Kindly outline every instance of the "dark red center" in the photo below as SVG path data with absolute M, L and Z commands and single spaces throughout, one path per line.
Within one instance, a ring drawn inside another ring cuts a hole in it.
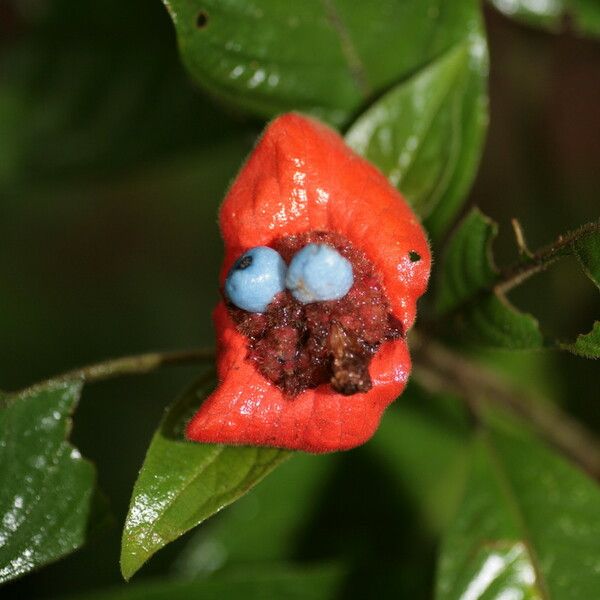
M 368 391 L 372 386 L 368 368 L 373 356 L 383 341 L 397 339 L 403 335 L 401 323 L 391 315 L 389 305 L 379 278 L 372 264 L 363 253 L 342 236 L 328 232 L 310 232 L 305 234 L 286 236 L 270 244 L 289 263 L 294 254 L 309 243 L 325 243 L 337 249 L 353 266 L 354 284 L 346 296 L 340 300 L 317 302 L 305 305 L 299 302 L 287 291 L 278 294 L 264 313 L 249 313 L 228 303 L 228 309 L 240 332 L 249 338 L 249 358 L 263 375 L 292 397 L 307 389 L 329 382 L 337 392 L 347 395 Z

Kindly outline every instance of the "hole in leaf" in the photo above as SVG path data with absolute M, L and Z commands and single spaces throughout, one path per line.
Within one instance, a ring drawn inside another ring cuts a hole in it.
M 199 29 L 205 29 L 208 24 L 208 19 L 209 21 L 208 13 L 202 9 L 197 16 L 196 21 L 196 27 Z
M 409 257 L 411 262 L 417 262 L 421 260 L 421 258 L 420 254 L 415 251 L 410 251 L 409 253 Z

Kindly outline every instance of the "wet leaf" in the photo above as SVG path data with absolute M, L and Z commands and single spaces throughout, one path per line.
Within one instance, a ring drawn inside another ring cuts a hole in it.
M 290 452 L 272 448 L 234 447 L 193 443 L 182 438 L 185 424 L 215 383 L 212 375 L 192 387 L 170 407 L 153 438 L 134 488 L 123 533 L 121 557 L 121 571 L 127 580 L 156 552 L 246 493 L 279 464 L 290 456 Z
M 188 600 L 195 598 L 206 600 L 258 600 L 269 599 L 302 600 L 331 600 L 335 599 L 343 577 L 343 570 L 334 566 L 315 566 L 307 568 L 273 565 L 266 569 L 254 568 L 250 571 L 228 573 L 227 577 L 216 577 L 200 581 L 165 581 L 132 585 L 122 588 L 74 597 L 70 600 Z
M 295 544 L 303 533 L 303 527 L 310 518 L 317 501 L 316 497 L 324 481 L 331 473 L 337 457 L 333 455 L 323 455 L 317 456 L 300 453 L 291 460 L 284 463 L 258 486 L 218 518 L 197 531 L 178 558 L 175 566 L 177 573 L 189 577 L 205 576 L 217 570 L 239 564 L 290 559 Z
M 544 0 L 536 2 L 529 0 L 489 0 L 497 9 L 510 17 L 533 26 L 541 27 L 554 32 L 561 31 L 565 17 L 569 17 L 576 31 L 588 35 L 600 35 L 600 4 L 595 0 Z
M 345 137 L 352 147 L 379 167 L 406 197 L 422 219 L 430 217 L 426 223 L 429 233 L 435 238 L 447 225 L 464 201 L 478 164 L 487 123 L 487 98 L 485 89 L 487 77 L 487 54 L 485 38 L 482 33 L 470 32 L 469 38 L 454 47 L 398 85 L 376 102 L 354 122 Z
M 472 209 L 462 222 L 449 243 L 440 273 L 440 282 L 437 300 L 437 310 L 456 333 L 473 342 L 494 347 L 514 349 L 528 349 L 542 347 L 543 339 L 536 319 L 531 315 L 521 312 L 511 305 L 504 295 L 492 289 L 498 274 L 492 258 L 491 244 L 497 232 L 497 225 L 476 209 Z
M 449 600 L 471 598 L 490 600 L 502 597 L 548 600 L 576 600 L 595 597 L 600 587 L 600 491 L 594 483 L 570 464 L 529 436 L 496 430 L 481 435 L 474 444 L 472 471 L 462 504 L 444 541 L 438 575 L 436 600 Z
M 309 112 L 337 126 L 347 123 L 358 109 L 390 87 L 415 72 L 464 39 L 469 32 L 477 31 L 479 20 L 479 4 L 473 0 L 418 2 L 401 2 L 382 0 L 366 3 L 349 0 L 308 0 L 293 3 L 265 0 L 258 4 L 249 0 L 164 0 L 174 22 L 184 63 L 198 83 L 217 97 L 241 109 L 266 117 L 290 110 Z
M 71 427 L 70 417 L 80 397 L 81 383 L 77 381 L 68 381 L 35 388 L 17 395 L 0 396 L 0 511 L 2 518 L 0 525 L 0 583 L 12 579 L 57 559 L 79 548 L 84 543 L 95 480 L 94 469 L 66 439 Z

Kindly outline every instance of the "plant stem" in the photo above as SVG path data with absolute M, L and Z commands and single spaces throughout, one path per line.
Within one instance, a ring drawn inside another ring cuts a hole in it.
M 533 275 L 543 270 L 563 255 L 566 250 L 576 242 L 588 236 L 600 233 L 600 220 L 586 224 L 575 230 L 564 235 L 560 235 L 553 243 L 536 251 L 514 265 L 502 270 L 493 287 L 494 292 L 501 294 L 506 293 Z M 515 230 L 520 232 L 520 227 Z
M 477 416 L 483 403 L 491 403 L 509 410 L 531 425 L 547 441 L 575 461 L 594 478 L 600 479 L 600 445 L 592 433 L 581 424 L 555 405 L 548 403 L 516 389 L 494 372 L 456 353 L 435 341 L 427 340 L 416 334 L 411 342 L 414 359 L 413 376 L 422 387 L 433 393 L 448 392 L 453 393 L 464 399 L 472 413 Z
M 414 358 L 413 376 L 423 388 L 433 393 L 446 392 L 454 393 L 464 400 L 473 415 L 477 416 L 482 403 L 489 402 L 510 410 L 530 424 L 549 442 L 579 464 L 596 479 L 600 479 L 600 446 L 594 436 L 581 424 L 555 406 L 538 400 L 515 389 L 495 373 L 440 344 L 413 331 L 411 335 L 411 346 Z M 103 361 L 70 371 L 26 389 L 28 393 L 47 384 L 67 380 L 79 379 L 86 383 L 92 383 L 122 376 L 146 374 L 166 366 L 180 366 L 197 364 L 214 359 L 214 350 L 199 348 L 179 351 L 145 353 Z
M 194 349 L 163 352 L 154 352 L 127 356 L 100 362 L 69 371 L 33 386 L 34 389 L 51 383 L 67 380 L 79 379 L 86 383 L 92 383 L 122 376 L 146 374 L 165 366 L 180 366 L 200 363 L 214 359 L 215 354 L 213 349 L 198 348 Z M 26 391 L 32 391 L 31 387 Z

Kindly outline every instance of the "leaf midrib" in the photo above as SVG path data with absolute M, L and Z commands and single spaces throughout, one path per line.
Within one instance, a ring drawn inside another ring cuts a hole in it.
M 526 518 L 518 499 L 517 495 L 513 489 L 508 475 L 502 459 L 493 441 L 489 432 L 484 432 L 482 439 L 488 452 L 491 462 L 495 468 L 495 475 L 505 500 L 507 508 L 514 520 L 516 525 L 521 531 L 522 536 L 522 541 L 526 548 L 531 560 L 532 566 L 536 574 L 536 582 L 543 600 L 552 600 L 549 592 L 547 583 L 542 570 L 539 557 L 534 547 L 531 533 L 527 524 Z

